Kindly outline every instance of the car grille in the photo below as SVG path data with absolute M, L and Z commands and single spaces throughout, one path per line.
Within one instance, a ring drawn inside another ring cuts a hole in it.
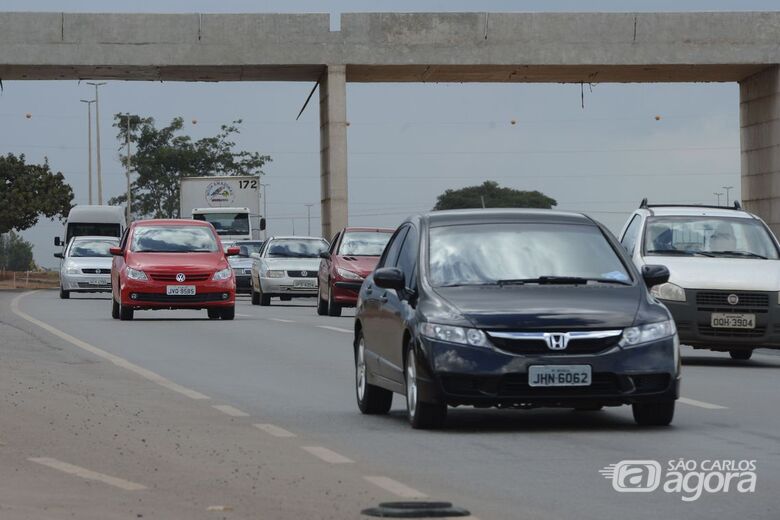
M 696 303 L 699 311 L 712 312 L 735 312 L 733 311 L 756 313 L 764 313 L 768 312 L 770 297 L 768 293 L 762 292 L 701 291 L 696 293 Z M 728 303 L 728 297 L 733 294 L 740 299 L 736 305 L 732 305 Z
M 81 271 L 85 274 L 98 274 L 109 275 L 111 272 L 111 268 L 82 268 Z
M 708 325 L 700 325 L 698 327 L 699 333 L 704 336 L 717 337 L 737 337 L 752 338 L 765 336 L 766 326 L 758 326 L 752 329 L 715 328 Z
M 106 281 L 99 284 L 95 284 L 86 282 L 78 282 L 78 287 L 81 288 L 85 289 L 92 288 L 110 288 L 111 286 L 111 282 L 110 280 L 106 280 Z
M 307 271 L 297 270 L 288 270 L 287 273 L 288 277 L 295 278 L 316 278 L 318 274 L 316 270 L 312 271 L 306 270 Z
M 199 273 L 184 273 L 185 279 L 182 283 L 204 281 L 208 280 L 212 273 L 205 273 L 201 272 Z M 147 274 L 149 274 L 153 280 L 157 281 L 174 282 L 179 283 L 176 279 L 177 273 L 156 273 L 152 272 Z
M 224 301 L 223 293 L 205 293 L 193 295 L 185 295 L 171 296 L 160 293 L 142 293 L 138 292 L 136 298 L 130 302 L 144 302 L 167 303 L 198 303 L 218 301 Z
M 546 354 L 555 355 L 570 355 L 593 354 L 598 353 L 616 346 L 619 342 L 622 336 L 594 339 L 570 339 L 566 349 L 562 350 L 551 350 L 543 340 L 520 340 L 494 337 L 488 332 L 491 342 L 499 349 L 505 352 L 518 355 L 542 355 Z

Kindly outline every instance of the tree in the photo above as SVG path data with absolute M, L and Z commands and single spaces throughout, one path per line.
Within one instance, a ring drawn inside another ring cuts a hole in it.
M 32 244 L 26 241 L 12 231 L 4 235 L 0 235 L 0 270 L 25 271 L 34 269 Z
M 485 181 L 482 185 L 466 187 L 456 190 L 448 189 L 438 197 L 434 210 L 477 208 L 487 207 L 492 208 L 551 208 L 558 204 L 555 200 L 538 191 L 525 191 L 499 187 L 498 183 L 494 181 Z
M 262 166 L 271 161 L 270 156 L 248 151 L 234 151 L 235 143 L 231 138 L 239 132 L 240 119 L 229 125 L 222 125 L 216 136 L 193 141 L 190 136 L 181 134 L 184 120 L 180 117 L 174 118 L 168 126 L 158 129 L 153 118 L 134 115 L 116 114 L 114 125 L 118 130 L 117 137 L 120 143 L 120 161 L 127 167 L 127 156 L 123 154 L 129 125 L 130 140 L 134 148 L 129 165 L 136 175 L 131 185 L 132 205 L 132 214 L 139 218 L 179 218 L 179 186 L 181 177 L 221 175 L 262 175 Z M 126 193 L 109 200 L 110 205 L 126 204 Z
M 10 153 L 5 156 L 0 156 L 0 234 L 6 233 L 13 229 L 22 230 L 35 226 L 42 214 L 51 219 L 66 216 L 72 206 L 73 192 L 71 188 L 64 180 L 64 176 L 59 172 L 55 173 L 51 172 L 47 159 L 42 165 L 26 164 L 24 155 L 15 156 Z

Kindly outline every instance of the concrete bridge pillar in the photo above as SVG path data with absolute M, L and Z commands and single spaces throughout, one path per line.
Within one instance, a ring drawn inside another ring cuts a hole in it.
M 319 83 L 320 111 L 321 192 L 322 236 L 330 241 L 334 234 L 348 223 L 347 139 L 346 100 L 346 69 L 344 65 L 328 65 Z
M 774 65 L 741 81 L 740 82 L 741 189 L 744 206 L 764 219 L 776 235 L 780 236 L 780 67 Z

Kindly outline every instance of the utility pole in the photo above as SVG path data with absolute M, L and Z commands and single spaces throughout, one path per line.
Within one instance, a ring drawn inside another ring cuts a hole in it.
M 305 204 L 305 205 L 307 209 L 307 236 L 311 236 L 311 208 L 314 204 Z
M 293 217 L 291 218 L 292 226 L 292 235 L 295 236 L 295 217 Z
M 721 192 L 715 192 L 713 193 L 717 198 L 717 205 L 720 206 L 720 197 L 724 194 Z
M 93 184 L 92 177 L 92 153 L 91 116 L 91 104 L 95 102 L 95 100 L 82 100 L 79 101 L 87 104 L 88 110 L 88 204 L 92 205 L 93 201 L 93 195 L 92 188 Z
M 105 85 L 105 82 L 88 82 L 87 84 L 95 87 L 96 127 L 96 142 L 97 178 L 98 200 L 98 204 L 103 205 L 102 182 L 101 155 L 100 142 L 99 110 L 99 102 L 98 87 Z
M 733 186 L 722 186 L 722 187 L 726 192 L 726 206 L 728 206 L 730 202 L 729 197 L 729 193 L 732 188 L 733 190 Z
M 263 232 L 263 239 L 266 240 L 267 238 L 267 224 L 268 220 L 267 211 L 267 201 L 266 188 L 271 184 L 263 183 L 259 183 L 262 188 L 263 206 L 263 214 L 262 218 L 266 218 L 266 228 Z
M 130 114 L 126 112 L 126 144 L 127 148 L 126 169 L 127 192 L 126 209 L 126 223 L 129 225 L 131 221 L 131 207 L 132 203 L 131 184 L 131 162 L 130 139 Z

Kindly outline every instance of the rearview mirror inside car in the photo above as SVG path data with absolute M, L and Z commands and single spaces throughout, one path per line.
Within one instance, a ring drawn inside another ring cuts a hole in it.
M 646 285 L 648 288 L 668 282 L 670 277 L 670 273 L 667 267 L 662 265 L 646 265 L 642 267 L 642 275 Z
M 225 254 L 228 256 L 235 256 L 239 254 L 240 252 L 240 247 L 232 246 L 228 247 Z
M 110 247 L 109 250 L 110 254 L 116 256 L 122 256 L 123 254 L 123 252 L 121 248 L 119 247 Z
M 403 273 L 400 269 L 393 267 L 388 267 L 382 268 L 376 270 L 373 277 L 376 285 L 381 288 L 400 290 L 405 289 L 405 278 Z

